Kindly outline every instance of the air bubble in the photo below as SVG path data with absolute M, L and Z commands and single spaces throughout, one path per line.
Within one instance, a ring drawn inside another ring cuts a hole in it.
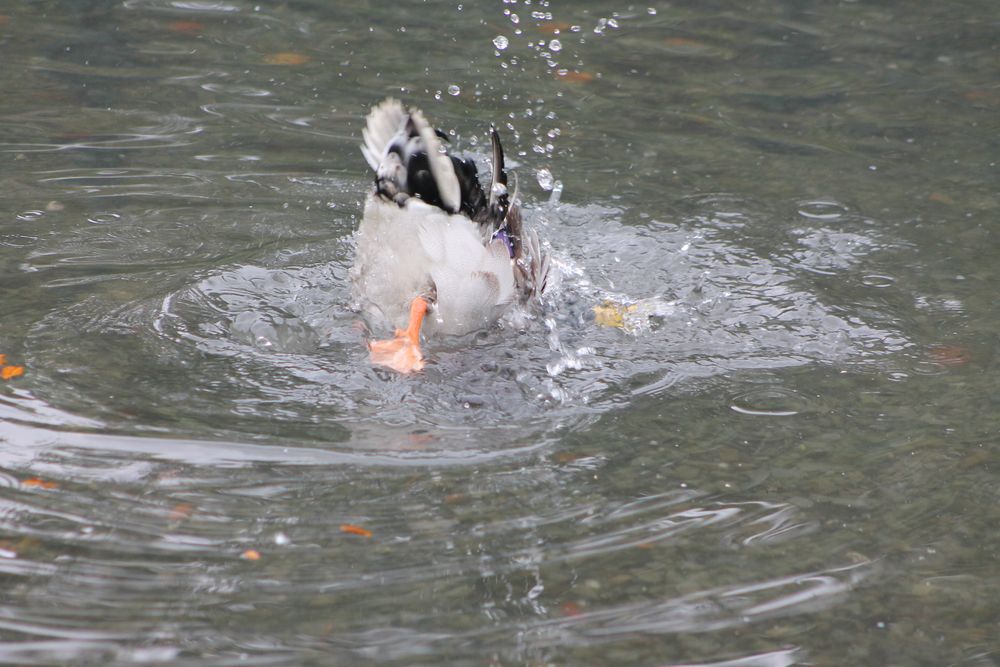
M 836 220 L 842 217 L 849 212 L 848 207 L 836 201 L 830 200 L 813 200 L 799 202 L 798 214 L 806 218 L 818 220 Z
M 748 391 L 733 398 L 729 407 L 734 411 L 744 415 L 771 417 L 787 417 L 797 415 L 808 408 L 808 400 L 798 392 L 780 387 L 765 387 Z
M 861 282 L 864 286 L 882 289 L 885 288 L 890 287 L 895 284 L 896 279 L 891 276 L 876 274 L 870 274 L 862 277 Z
M 461 92 L 461 88 L 457 85 L 453 84 L 448 87 L 447 91 L 449 95 L 454 96 L 458 96 Z
M 563 48 L 561 43 L 558 39 L 554 39 L 549 42 L 548 47 L 551 51 L 556 52 L 560 51 Z
M 493 43 L 496 49 L 500 50 L 504 50 L 509 46 L 509 42 L 508 38 L 502 35 L 498 35 L 493 39 Z
M 93 224 L 111 224 L 121 219 L 120 215 L 116 213 L 98 213 L 87 218 L 87 221 Z

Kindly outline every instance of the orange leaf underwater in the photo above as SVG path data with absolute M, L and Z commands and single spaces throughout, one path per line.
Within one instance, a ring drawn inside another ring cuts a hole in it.
M 195 508 L 191 503 L 179 503 L 172 508 L 168 516 L 169 523 L 177 523 L 191 517 Z
M 30 478 L 22 481 L 21 484 L 23 487 L 34 488 L 40 488 L 50 490 L 58 488 L 58 483 L 38 478 Z
M 167 24 L 168 29 L 174 32 L 192 34 L 197 34 L 203 31 L 205 24 L 197 21 L 185 20 L 177 20 Z
M 573 83 L 585 83 L 594 80 L 595 75 L 584 71 L 571 71 L 561 72 L 558 73 L 558 78 Z
M 565 616 L 574 617 L 582 615 L 583 611 L 578 603 L 571 601 L 566 601 L 559 607 Z
M 248 549 L 241 554 L 241 558 L 252 561 L 257 561 L 261 559 L 261 554 L 257 551 L 253 549 Z
M 368 538 L 372 537 L 373 533 L 365 528 L 351 524 L 341 524 L 340 528 L 340 532 L 357 535 Z
M 963 366 L 968 364 L 972 359 L 972 351 L 963 345 L 948 345 L 942 344 L 932 346 L 928 350 L 928 357 L 935 363 L 946 366 Z
M 313 60 L 310 56 L 303 54 L 291 52 L 280 52 L 267 55 L 264 59 L 264 63 L 275 65 L 301 65 Z
M 953 198 L 946 194 L 938 192 L 932 192 L 928 197 L 929 200 L 935 202 L 948 205 L 951 205 L 955 203 Z
M 555 35 L 565 31 L 569 30 L 573 27 L 572 24 L 565 22 L 552 21 L 539 24 L 537 27 L 538 32 Z
M 7 359 L 6 354 L 0 354 L 0 379 L 7 380 L 24 375 L 24 366 L 7 365 Z

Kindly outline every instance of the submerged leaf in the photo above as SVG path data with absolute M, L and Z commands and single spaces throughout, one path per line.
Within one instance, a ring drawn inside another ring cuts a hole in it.
M 195 508 L 191 503 L 179 503 L 173 507 L 168 516 L 170 523 L 178 523 L 191 517 Z
M 954 345 L 938 344 L 930 347 L 927 352 L 929 358 L 934 362 L 940 365 L 949 366 L 963 366 L 968 364 L 972 359 L 972 354 L 969 348 L 962 345 Z
M 178 20 L 167 23 L 167 28 L 172 31 L 175 32 L 191 34 L 198 34 L 202 32 L 205 27 L 205 24 L 197 21 L 187 20 Z
M 351 524 L 341 524 L 340 527 L 341 532 L 360 536 L 368 538 L 372 537 L 373 533 L 365 528 Z
M 264 63 L 275 65 L 301 65 L 307 63 L 313 59 L 309 55 L 292 52 L 280 52 L 266 55 L 264 59 Z
M 595 76 L 594 74 L 588 72 L 575 70 L 560 70 L 556 73 L 560 79 L 574 83 L 585 83 L 594 80 Z
M 636 310 L 635 304 L 627 305 L 616 303 L 610 300 L 606 300 L 601 305 L 593 307 L 595 315 L 595 322 L 600 326 L 626 329 L 626 315 Z
M 571 601 L 567 601 L 560 605 L 560 609 L 565 616 L 572 617 L 582 616 L 583 611 L 578 603 Z
M 40 488 L 48 490 L 55 489 L 59 487 L 58 483 L 40 478 L 30 478 L 22 481 L 21 486 L 29 488 Z
M 557 35 L 562 32 L 570 30 L 573 26 L 569 22 L 549 21 L 536 25 L 537 31 L 547 34 Z

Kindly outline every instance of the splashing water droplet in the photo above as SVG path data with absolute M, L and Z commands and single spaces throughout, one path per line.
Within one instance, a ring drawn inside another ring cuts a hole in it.
M 561 43 L 558 39 L 554 39 L 549 42 L 548 47 L 551 51 L 556 52 L 560 51 L 563 48 Z
M 543 190 L 550 191 L 553 187 L 553 176 L 550 170 L 546 168 L 542 168 L 536 172 L 536 177 L 539 185 Z
M 508 47 L 509 43 L 508 38 L 502 35 L 498 35 L 493 39 L 493 43 L 497 50 L 504 50 Z
M 449 95 L 453 96 L 457 96 L 461 93 L 461 89 L 458 85 L 452 84 L 447 89 Z
M 563 189 L 563 183 L 559 180 L 555 180 L 553 184 L 551 193 L 549 201 L 549 205 L 553 206 L 557 206 L 560 202 Z

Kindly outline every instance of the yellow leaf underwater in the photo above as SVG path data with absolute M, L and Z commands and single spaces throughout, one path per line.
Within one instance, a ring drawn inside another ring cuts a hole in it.
M 624 304 L 611 298 L 606 299 L 600 304 L 592 308 L 595 315 L 595 323 L 599 326 L 620 329 L 631 334 L 637 334 L 655 327 L 655 319 L 669 317 L 674 311 L 675 305 L 658 297 L 651 297 Z
M 626 329 L 626 315 L 635 311 L 638 307 L 634 304 L 628 305 L 616 303 L 607 299 L 601 305 L 593 307 L 593 311 L 595 314 L 595 321 L 599 326 Z

